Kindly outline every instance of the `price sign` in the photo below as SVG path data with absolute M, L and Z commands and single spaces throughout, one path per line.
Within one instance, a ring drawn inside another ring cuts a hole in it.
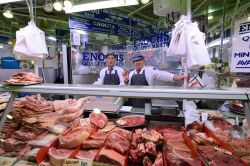
M 77 159 L 65 159 L 63 165 L 64 166 L 80 166 L 80 161 Z
M 83 118 L 85 119 L 80 119 L 80 125 L 83 126 L 90 125 L 90 119 L 88 118 Z
M 242 20 L 235 22 L 235 26 L 232 49 L 231 72 L 250 72 L 250 21 Z

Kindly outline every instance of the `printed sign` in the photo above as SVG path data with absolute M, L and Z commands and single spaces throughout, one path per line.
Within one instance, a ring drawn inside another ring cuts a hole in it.
M 95 52 L 83 52 L 82 55 L 82 65 L 85 66 L 106 66 L 105 55 L 103 53 Z M 124 66 L 124 63 L 123 54 L 115 54 L 116 60 L 116 65 L 119 66 Z
M 232 72 L 250 72 L 250 21 L 242 20 L 238 21 L 236 21 L 235 26 L 233 42 L 232 49 L 231 71 Z

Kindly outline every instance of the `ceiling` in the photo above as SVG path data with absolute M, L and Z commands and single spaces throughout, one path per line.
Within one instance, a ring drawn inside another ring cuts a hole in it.
M 46 0 L 33 0 L 35 8 L 34 10 L 36 22 L 38 27 L 44 31 L 45 31 L 47 35 L 56 35 L 56 29 L 68 30 L 68 16 L 64 12 L 60 12 L 54 11 L 51 13 L 46 13 L 43 8 L 43 6 Z M 208 20 L 208 32 L 213 31 L 211 32 L 219 31 L 222 20 L 223 6 L 223 0 L 192 0 L 192 10 L 194 19 L 201 17 L 213 16 L 214 19 Z M 13 6 L 14 18 L 12 19 L 8 19 L 3 16 L 2 13 L 4 5 L 0 5 L 0 34 L 8 36 L 14 36 L 16 31 L 20 28 L 26 26 L 29 19 L 29 14 L 28 9 L 25 2 L 18 2 L 16 3 L 11 3 L 12 8 Z M 145 5 L 142 4 L 135 6 L 124 7 L 111 9 L 124 14 L 133 15 L 133 17 L 138 17 L 156 24 L 159 22 L 159 17 L 153 14 L 153 3 Z M 225 27 L 230 29 L 231 23 L 234 13 L 237 17 L 235 18 L 242 17 L 248 13 L 250 13 L 250 0 L 226 0 L 225 10 L 226 12 L 226 21 Z M 234 11 L 237 3 L 238 2 L 238 9 L 235 13 Z M 136 11 L 136 13 L 132 13 Z

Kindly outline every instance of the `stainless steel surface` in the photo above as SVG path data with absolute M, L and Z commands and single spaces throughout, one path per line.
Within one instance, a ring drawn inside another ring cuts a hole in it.
M 232 100 L 236 99 L 241 100 L 247 100 L 246 93 L 250 94 L 250 89 L 248 88 L 241 89 L 241 88 L 210 89 L 200 89 L 198 88 L 186 89 L 182 87 L 145 86 L 123 86 L 101 85 L 85 85 L 71 84 L 73 85 L 65 84 L 44 84 L 19 87 L 21 86 L 7 86 L 0 84 L 0 92 L 25 92 L 36 93 L 59 94 L 66 94 L 87 95 L 94 96 L 98 95 L 107 96 L 130 97 L 138 98 L 142 97 L 143 98 L 151 98 L 174 99 L 184 99 L 182 98 L 191 99 L 207 99 Z
M 12 107 L 12 105 L 15 99 L 17 94 L 16 94 L 14 91 L 11 95 L 6 107 L 1 119 L 0 126 L 0 134 L 2 130 L 2 129 L 7 118 L 7 116 L 9 113 Z

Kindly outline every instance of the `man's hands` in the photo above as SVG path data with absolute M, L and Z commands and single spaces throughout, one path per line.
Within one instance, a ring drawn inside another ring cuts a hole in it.
M 188 77 L 184 75 L 178 76 L 179 75 L 174 75 L 173 80 L 176 81 L 185 81 L 183 80 L 188 79 Z
M 127 69 L 125 69 L 123 73 L 122 74 L 122 75 L 124 79 L 124 83 L 127 84 L 128 84 L 129 80 L 129 73 Z

